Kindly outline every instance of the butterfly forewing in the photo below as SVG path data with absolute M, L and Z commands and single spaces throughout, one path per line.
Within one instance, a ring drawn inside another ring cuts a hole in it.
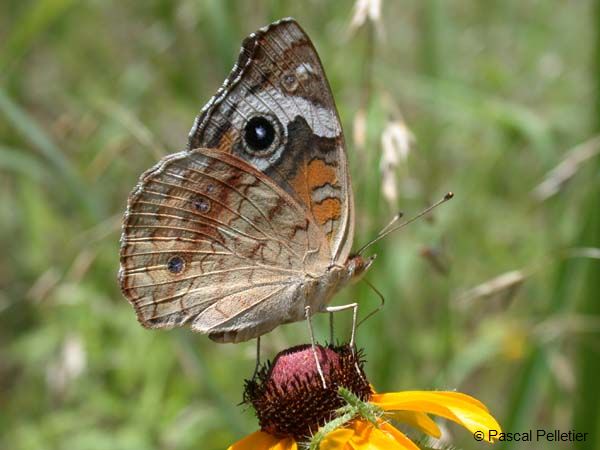
M 324 232 L 332 250 L 331 261 L 343 263 L 347 258 L 353 239 L 353 201 L 342 130 L 331 91 L 317 52 L 307 35 L 293 19 L 284 19 L 254 33 L 245 40 L 237 63 L 222 87 L 200 114 L 190 134 L 189 148 L 204 147 L 217 148 L 240 157 L 263 172 L 295 199 Z M 256 152 L 248 142 L 248 125 L 256 122 L 258 118 L 265 119 L 273 129 L 275 137 L 270 147 Z

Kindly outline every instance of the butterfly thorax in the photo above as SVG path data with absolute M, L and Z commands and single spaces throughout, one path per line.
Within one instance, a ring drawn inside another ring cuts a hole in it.
M 303 294 L 305 298 L 305 306 L 310 305 L 314 312 L 320 311 L 331 301 L 335 294 L 347 285 L 358 281 L 365 273 L 373 262 L 374 256 L 366 259 L 359 255 L 349 256 L 345 264 L 333 264 L 319 277 L 308 281 L 304 286 Z M 300 320 L 302 317 L 294 317 L 293 321 Z M 303 309 L 297 312 L 303 312 Z

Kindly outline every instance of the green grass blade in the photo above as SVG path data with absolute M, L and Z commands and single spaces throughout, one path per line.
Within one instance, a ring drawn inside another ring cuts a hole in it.
M 6 38 L 0 52 L 0 71 L 10 65 L 15 64 L 15 60 L 24 56 L 28 51 L 33 42 L 41 35 L 55 22 L 57 18 L 64 14 L 76 0 L 39 0 L 30 7 L 26 8 L 23 17 L 18 18 L 12 29 L 12 31 Z
M 36 181 L 42 181 L 45 176 L 45 172 L 43 164 L 39 160 L 39 159 L 27 153 L 25 150 L 12 148 L 0 145 L 0 170 L 22 174 L 27 176 Z
M 0 112 L 20 135 L 26 141 L 34 148 L 41 153 L 54 169 L 57 175 L 65 182 L 65 186 L 68 190 L 68 195 L 72 195 L 77 202 L 84 208 L 88 217 L 97 217 L 96 209 L 87 193 L 87 189 L 79 175 L 66 157 L 29 114 L 12 101 L 5 91 L 0 86 Z
M 576 443 L 576 447 L 581 450 L 595 448 L 600 448 L 600 436 L 596 430 L 600 430 L 600 389 L 598 389 L 598 375 L 600 371 L 600 333 L 594 333 L 586 338 L 580 340 L 576 363 L 576 368 L 578 392 L 574 404 L 574 426 L 578 431 L 590 433 L 589 441 Z M 600 161 L 596 158 L 594 166 L 595 171 L 585 204 L 583 221 L 584 227 L 579 244 L 583 246 L 600 247 Z M 582 261 L 584 278 L 584 285 L 579 297 L 578 312 L 591 318 L 600 318 L 600 261 L 590 258 Z M 595 34 L 594 53 L 595 110 L 595 127 L 600 130 L 600 81 L 599 68 L 600 70 L 600 1 L 596 1 L 594 5 Z

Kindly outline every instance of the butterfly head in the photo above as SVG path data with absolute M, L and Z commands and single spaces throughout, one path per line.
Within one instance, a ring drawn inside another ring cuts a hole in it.
M 348 279 L 352 282 L 358 281 L 364 274 L 369 268 L 373 262 L 376 258 L 376 254 L 367 258 L 360 255 L 351 255 L 345 264 L 345 268 Z

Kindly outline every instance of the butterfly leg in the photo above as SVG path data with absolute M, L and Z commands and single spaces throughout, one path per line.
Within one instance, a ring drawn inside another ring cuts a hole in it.
M 330 337 L 330 341 L 329 339 L 330 345 L 333 345 L 334 339 L 334 314 L 331 310 L 329 313 L 329 319 Z
M 365 282 L 374 292 L 380 300 L 380 304 L 373 310 L 358 322 L 357 329 L 363 323 L 374 315 L 381 310 L 382 310 L 385 304 L 385 298 L 381 292 L 371 283 L 366 279 L 362 279 L 361 281 Z
M 333 313 L 349 309 L 353 309 L 353 318 L 351 334 L 350 345 L 353 349 L 355 344 L 355 338 L 357 323 L 358 303 L 354 303 L 337 306 L 328 306 L 323 309 L 323 312 L 330 312 L 330 325 L 331 341 L 333 341 Z
M 362 374 L 359 367 L 358 362 L 356 359 L 355 338 L 357 325 L 358 303 L 354 303 L 337 306 L 327 306 L 322 310 L 330 313 L 330 324 L 332 324 L 332 317 L 333 313 L 349 309 L 353 309 L 353 318 L 352 325 L 351 336 L 349 344 L 353 356 L 355 361 L 355 367 L 358 373 L 362 379 Z M 333 329 L 331 326 L 331 332 Z M 333 335 L 332 338 L 333 341 Z
M 321 379 L 324 388 L 327 388 L 327 386 L 322 369 L 320 363 L 317 353 L 311 317 L 311 308 L 308 304 L 305 308 L 305 315 L 309 331 L 310 339 L 317 370 Z
M 260 364 L 260 341 L 261 337 L 259 335 L 256 339 L 256 362 L 254 372 L 252 378 L 253 379 L 255 378 L 258 372 Z

